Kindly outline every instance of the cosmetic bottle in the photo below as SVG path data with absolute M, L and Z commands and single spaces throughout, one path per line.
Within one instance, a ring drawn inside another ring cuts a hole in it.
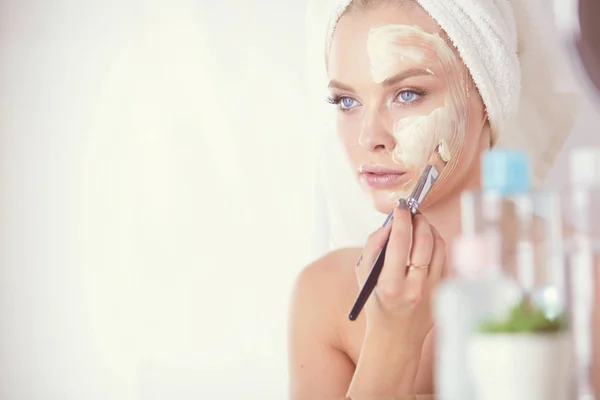
M 495 291 L 486 291 L 482 297 L 471 297 L 470 301 L 485 305 L 477 311 L 470 325 L 466 347 L 466 368 L 469 372 L 475 400 L 509 399 L 514 400 L 567 400 L 571 376 L 564 256 L 560 203 L 558 194 L 551 191 L 530 189 L 529 162 L 526 154 L 508 151 L 492 151 L 484 156 L 482 163 L 482 190 L 465 193 L 462 198 L 463 234 L 480 235 L 496 232 L 500 245 L 500 269 L 495 278 L 497 283 L 511 281 L 516 290 L 495 308 L 486 305 Z
M 600 248 L 598 240 L 600 236 L 600 177 L 600 148 L 581 148 L 572 150 L 570 154 L 570 188 L 566 191 L 567 195 L 565 212 L 566 234 L 568 253 L 568 266 L 567 273 L 570 323 L 572 335 L 572 353 L 574 360 L 576 377 L 573 381 L 572 398 L 579 400 L 592 400 L 598 398 L 600 390 L 600 262 Z
M 565 252 L 564 246 L 560 195 L 556 191 L 531 189 L 529 158 L 525 152 L 502 150 L 492 150 L 482 157 L 482 190 L 465 191 L 461 196 L 461 207 L 462 233 L 467 235 L 478 234 L 495 229 L 501 237 L 501 263 L 504 274 L 518 282 L 525 291 L 545 302 L 545 309 L 565 309 L 566 299 Z
M 467 235 L 480 234 L 489 230 L 497 230 L 501 240 L 501 260 L 503 271 L 509 276 L 516 278 L 516 261 L 517 217 L 516 203 L 515 199 L 528 195 L 531 191 L 529 156 L 525 152 L 506 150 L 491 150 L 483 155 L 481 161 L 481 189 L 464 191 L 461 197 L 461 222 L 462 234 Z
M 434 302 L 437 332 L 436 389 L 443 400 L 461 399 L 486 400 L 506 399 L 517 400 L 567 400 L 569 382 L 569 343 L 565 318 L 566 301 L 560 206 L 557 194 L 549 191 L 530 190 L 528 155 L 519 152 L 494 150 L 484 155 L 482 161 L 482 189 L 464 193 L 461 200 L 462 238 L 481 238 L 457 246 L 453 257 L 456 276 L 443 283 L 437 291 Z M 480 268 L 477 274 L 465 275 L 464 270 L 475 270 L 460 265 L 469 265 L 468 257 L 476 256 Z M 483 250 L 487 255 L 476 255 Z
M 503 206 L 507 197 L 529 192 L 529 164 L 526 154 L 506 151 L 494 151 L 485 154 L 482 160 L 482 177 L 484 189 L 463 195 L 461 202 L 462 234 L 455 242 L 452 253 L 452 276 L 439 285 L 434 297 L 433 310 L 436 323 L 436 349 L 435 374 L 436 396 L 443 400 L 463 399 L 470 400 L 480 400 L 475 391 L 473 371 L 469 366 L 468 351 L 472 334 L 478 323 L 486 317 L 503 318 L 520 300 L 522 294 L 519 286 L 505 275 L 502 263 L 502 219 L 515 209 Z

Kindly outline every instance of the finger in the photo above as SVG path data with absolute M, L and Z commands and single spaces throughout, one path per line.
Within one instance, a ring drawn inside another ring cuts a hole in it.
M 361 286 L 363 285 L 372 268 L 375 261 L 381 250 L 385 244 L 390 234 L 391 224 L 389 224 L 380 228 L 371 234 L 368 238 L 362 253 L 357 263 L 356 272 L 359 284 Z
M 450 271 L 448 261 L 449 263 L 449 259 L 447 251 L 447 247 L 445 241 L 437 229 L 433 226 L 431 226 L 434 236 L 436 243 L 439 242 L 439 249 L 443 251 L 443 259 L 440 270 L 440 280 L 450 275 Z
M 415 267 L 414 269 L 408 268 L 405 279 L 406 295 L 410 302 L 418 302 L 425 288 L 425 282 L 427 281 L 434 248 L 434 237 L 431 228 L 429 224 L 422 215 L 416 215 L 413 219 L 413 244 L 411 249 L 410 264 Z
M 408 257 L 412 239 L 412 225 L 411 216 L 405 201 L 401 200 L 399 204 L 395 209 L 392 224 L 389 241 L 386 252 L 385 262 L 377 284 L 377 292 L 391 300 L 401 295 Z
M 429 225 L 424 216 L 419 214 L 413 217 L 413 237 L 409 260 L 410 264 L 417 266 L 429 266 L 432 256 L 434 244 L 434 237 L 431 226 Z M 413 271 L 422 271 L 420 270 L 410 270 Z
M 433 237 L 433 248 L 430 265 L 429 272 L 429 280 L 431 285 L 435 285 L 444 276 L 446 263 L 446 248 L 445 243 L 443 239 L 437 230 L 432 226 L 431 229 Z

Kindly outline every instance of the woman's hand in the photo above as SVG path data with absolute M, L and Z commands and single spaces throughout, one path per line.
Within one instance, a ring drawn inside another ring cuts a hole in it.
M 365 305 L 366 329 L 359 360 L 347 395 L 354 398 L 395 397 L 414 394 L 414 383 L 418 371 L 423 343 L 433 324 L 430 302 L 431 293 L 440 279 L 445 261 L 445 244 L 435 229 L 429 225 L 423 216 L 419 214 L 412 218 L 405 201 L 401 201 L 395 210 L 392 222 L 372 234 L 368 240 L 357 268 L 358 284 L 363 285 L 380 251 L 389 237 L 384 264 L 374 292 Z
M 389 237 L 384 264 L 373 294 L 365 304 L 366 330 L 359 359 L 347 395 L 353 398 L 397 397 L 414 394 L 414 383 L 418 371 L 423 343 L 433 324 L 430 302 L 431 293 L 441 277 L 445 258 L 445 244 L 435 229 L 429 225 L 421 214 L 411 217 L 405 201 L 401 201 L 395 210 L 392 222 L 371 235 L 368 240 L 357 268 L 358 284 L 363 285 L 380 251 Z
M 441 277 L 446 256 L 444 241 L 433 227 L 429 225 L 423 215 L 417 214 L 412 218 L 405 201 L 402 199 L 394 211 L 394 216 L 391 223 L 373 233 L 368 239 L 357 269 L 359 285 L 363 285 L 388 235 L 389 239 L 385 258 L 385 262 L 373 294 L 365 306 L 367 325 L 367 333 L 378 331 L 388 332 L 408 344 L 418 346 L 422 344 L 433 325 L 430 302 L 431 294 Z

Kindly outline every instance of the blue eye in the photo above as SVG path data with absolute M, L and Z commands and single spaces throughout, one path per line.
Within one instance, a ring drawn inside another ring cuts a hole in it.
M 342 97 L 340 100 L 340 104 L 342 109 L 348 109 L 353 107 L 354 105 L 355 100 L 349 97 Z
M 327 101 L 329 103 L 337 106 L 338 111 L 347 112 L 345 111 L 350 111 L 356 107 L 357 107 L 361 104 L 356 99 L 346 96 L 334 95 L 330 95 L 332 96 L 328 96 Z
M 400 92 L 398 96 L 398 97 L 402 103 L 411 103 L 418 99 L 420 95 L 420 94 L 414 91 L 410 90 L 405 90 L 401 92 Z

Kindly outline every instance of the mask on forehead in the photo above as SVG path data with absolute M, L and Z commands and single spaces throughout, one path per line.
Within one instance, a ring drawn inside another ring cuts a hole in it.
M 394 103 L 388 103 L 386 112 L 391 116 L 392 127 L 388 127 L 393 134 L 396 143 L 393 152 L 393 160 L 408 169 L 419 171 L 424 169 L 430 157 L 437 149 L 438 155 L 443 161 L 450 163 L 443 173 L 446 174 L 454 169 L 457 157 L 464 143 L 469 117 L 468 83 L 470 79 L 465 69 L 461 67 L 461 62 L 447 43 L 437 34 L 429 34 L 417 26 L 397 25 L 387 25 L 371 29 L 368 40 L 368 50 L 373 80 L 380 84 L 409 69 L 418 69 L 443 81 L 444 94 L 440 103 L 429 107 L 421 107 L 422 111 L 399 109 Z M 406 197 L 417 183 L 418 175 L 403 186 L 400 192 L 391 193 L 393 198 Z

